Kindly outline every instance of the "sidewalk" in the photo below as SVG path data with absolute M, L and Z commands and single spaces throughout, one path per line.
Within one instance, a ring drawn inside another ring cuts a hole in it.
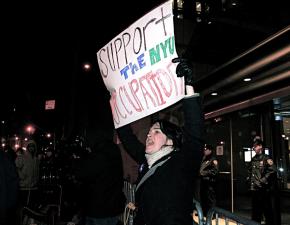
M 279 196 L 279 199 L 280 203 L 278 207 L 280 207 L 281 215 L 281 225 L 290 225 L 290 192 L 288 191 L 282 191 Z M 242 216 L 250 219 L 251 217 L 251 200 L 249 196 L 240 196 L 235 199 L 235 204 L 234 213 L 240 216 Z

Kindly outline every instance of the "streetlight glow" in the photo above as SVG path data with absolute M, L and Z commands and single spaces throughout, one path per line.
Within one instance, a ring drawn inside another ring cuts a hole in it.
M 26 128 L 26 130 L 29 134 L 30 135 L 34 133 L 35 129 L 32 125 L 28 125 Z
M 91 65 L 88 63 L 84 63 L 83 65 L 83 69 L 86 71 L 90 71 L 91 69 Z

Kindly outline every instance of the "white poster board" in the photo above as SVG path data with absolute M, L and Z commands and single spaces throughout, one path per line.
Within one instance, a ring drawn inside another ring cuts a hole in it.
M 51 110 L 55 109 L 55 100 L 49 100 L 45 101 L 45 110 Z
M 97 52 L 97 59 L 101 75 L 107 89 L 111 94 L 110 102 L 115 128 L 125 125 L 159 111 L 181 100 L 184 96 L 184 79 L 176 76 L 176 65 L 170 61 L 177 56 L 175 45 L 172 4 L 170 0 L 154 9 L 142 17 L 113 39 L 106 45 Z
M 224 149 L 223 145 L 218 145 L 220 146 L 216 146 L 216 155 L 220 156 L 224 154 Z

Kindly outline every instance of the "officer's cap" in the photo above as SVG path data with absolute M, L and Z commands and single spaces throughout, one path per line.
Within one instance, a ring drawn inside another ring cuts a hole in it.
M 204 147 L 204 149 L 207 149 L 213 151 L 213 149 L 214 149 L 212 145 L 208 144 L 205 144 Z
M 262 140 L 261 139 L 257 139 L 253 142 L 253 146 L 262 145 L 263 147 L 264 144 Z

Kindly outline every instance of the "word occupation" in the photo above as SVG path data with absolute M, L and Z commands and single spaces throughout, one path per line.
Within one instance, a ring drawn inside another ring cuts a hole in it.
M 117 128 L 142 118 L 159 111 L 175 103 L 184 97 L 184 82 L 183 78 L 178 78 L 175 73 L 176 65 L 171 62 L 173 58 L 177 57 L 175 45 L 172 8 L 172 3 L 169 1 L 152 10 L 114 38 L 106 45 L 97 52 L 97 57 L 100 73 L 107 88 L 111 95 L 110 102 L 115 128 Z

